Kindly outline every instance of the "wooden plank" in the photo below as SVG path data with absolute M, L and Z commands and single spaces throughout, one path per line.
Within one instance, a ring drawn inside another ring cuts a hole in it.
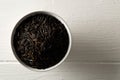
M 118 0 L 73 0 L 59 0 L 61 1 L 55 0 L 50 1 L 48 0 L 36 0 L 38 1 L 30 0 L 10 0 L 12 1 L 4 0 L 0 0 L 0 8 L 1 12 L 0 19 L 1 23 L 0 24 L 0 37 L 1 35 L 0 44 L 0 60 L 15 60 L 15 58 L 11 49 L 11 43 L 10 45 L 11 35 L 12 31 L 15 25 L 19 20 L 20 19 L 27 14 L 34 11 L 41 11 L 41 10 L 53 12 L 57 14 L 63 18 L 66 22 L 71 30 L 73 41 L 71 52 L 67 61 L 74 61 L 89 62 L 87 61 L 96 62 L 108 62 L 110 61 L 115 62 L 119 62 L 120 60 L 120 26 L 119 28 L 120 22 L 120 5 L 119 7 L 120 1 Z
M 15 79 L 20 80 L 75 80 L 73 79 L 78 80 L 119 80 L 120 78 L 120 64 L 83 64 L 82 62 L 82 64 L 78 62 L 66 62 L 64 63 L 58 67 L 52 70 L 44 72 L 40 72 L 32 71 L 28 69 L 17 63 L 5 64 L 0 64 L 0 80 L 17 80 Z

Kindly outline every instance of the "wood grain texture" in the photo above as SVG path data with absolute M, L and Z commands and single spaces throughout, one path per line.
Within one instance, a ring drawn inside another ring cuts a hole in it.
M 0 8 L 1 12 L 0 21 L 1 21 L 0 26 L 0 37 L 1 35 L 0 44 L 0 54 L 0 60 L 16 60 L 12 52 L 11 47 L 10 41 L 11 39 L 11 34 L 13 29 L 15 25 L 22 17 L 31 12 L 36 11 L 42 11 L 40 10 L 53 12 L 57 14 L 65 20 L 68 25 L 70 29 L 72 34 L 72 38 L 73 42 L 71 52 L 68 59 L 67 58 L 68 63 L 69 61 L 92 62 L 119 62 L 120 60 L 120 26 L 119 28 L 120 22 L 120 1 L 118 0 L 73 0 L 51 0 L 53 1 L 45 0 L 36 0 L 38 1 L 30 0 L 25 0 L 27 1 L 21 0 L 20 1 L 14 0 L 10 1 L 4 0 L 0 0 Z
M 53 1 L 47 0 L 35 0 L 37 1 L 31 0 L 0 0 L 0 8 L 1 12 L 0 19 L 0 37 L 1 35 L 0 42 L 0 80 L 32 80 L 75 80 L 73 79 L 80 80 L 119 80 L 120 78 L 120 63 L 119 65 L 120 59 L 120 26 L 120 0 L 51 0 Z M 53 12 L 57 14 L 63 18 L 66 22 L 68 25 L 70 29 L 72 34 L 73 42 L 72 48 L 70 54 L 65 62 L 57 68 L 47 72 L 37 72 L 31 71 L 25 68 L 19 64 L 17 63 L 16 65 L 16 60 L 12 52 L 10 43 L 10 39 L 12 31 L 16 23 L 25 15 L 31 12 L 36 11 L 38 11 L 41 10 Z M 15 64 L 14 62 L 15 59 Z
M 28 69 L 17 63 L 7 64 L 0 64 L 0 80 L 17 80 L 15 79 L 20 80 L 75 80 L 73 79 L 78 80 L 119 80 L 120 78 L 120 64 L 81 64 L 77 62 L 64 62 L 63 64 L 56 68 L 52 70 L 45 72 L 38 72 L 32 71 Z

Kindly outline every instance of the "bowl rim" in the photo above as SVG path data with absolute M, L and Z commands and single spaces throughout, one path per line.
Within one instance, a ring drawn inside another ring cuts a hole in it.
M 29 13 L 21 18 L 17 23 L 13 29 L 11 37 L 11 46 L 13 53 L 14 57 L 15 56 L 19 63 L 20 63 L 27 68 L 31 70 L 38 71 L 47 71 L 55 68 L 60 65 L 60 64 L 64 62 L 64 61 L 67 57 L 70 52 L 72 44 L 72 37 L 71 32 L 68 26 L 64 20 L 62 19 L 64 18 L 62 18 L 56 14 L 52 12 L 46 11 L 36 11 Z M 61 60 L 62 61 L 60 61 L 56 64 L 50 67 L 43 69 L 41 69 L 33 68 L 27 65 L 23 62 L 22 62 L 18 56 L 17 55 L 15 49 L 13 45 L 14 42 L 13 41 L 14 36 L 17 28 L 21 23 L 23 21 L 29 17 L 33 15 L 40 14 L 41 14 L 41 13 L 49 15 L 54 17 L 62 23 L 67 31 L 69 38 L 69 45 L 67 51 L 65 55 Z

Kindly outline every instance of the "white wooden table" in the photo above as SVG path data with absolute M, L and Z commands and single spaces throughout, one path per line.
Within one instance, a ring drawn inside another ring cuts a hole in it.
M 120 80 L 120 0 L 0 0 L 0 80 Z M 20 64 L 18 63 L 13 54 L 11 48 L 10 40 L 12 31 L 15 25 L 22 17 L 31 12 L 36 11 L 42 11 L 40 10 L 54 12 L 60 16 L 65 20 L 68 25 L 70 29 L 72 34 L 72 38 L 73 42 L 72 47 L 70 54 L 63 64 L 62 64 L 56 68 L 50 71 L 44 72 L 37 72 L 27 69 Z

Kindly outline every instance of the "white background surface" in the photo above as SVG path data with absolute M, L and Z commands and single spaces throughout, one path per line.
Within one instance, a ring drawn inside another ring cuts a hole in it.
M 119 80 L 120 78 L 120 63 L 119 65 L 120 57 L 120 0 L 0 0 L 0 80 L 75 80 L 73 79 L 80 80 Z M 31 71 L 25 68 L 18 63 L 15 58 L 12 52 L 10 43 L 11 35 L 13 29 L 15 25 L 22 17 L 31 12 L 36 11 L 42 11 L 40 10 L 53 12 L 55 13 L 62 17 L 66 22 L 68 24 L 72 34 L 73 42 L 72 49 L 69 56 L 68 57 L 64 63 L 55 69 L 52 70 L 47 72 L 37 72 Z

